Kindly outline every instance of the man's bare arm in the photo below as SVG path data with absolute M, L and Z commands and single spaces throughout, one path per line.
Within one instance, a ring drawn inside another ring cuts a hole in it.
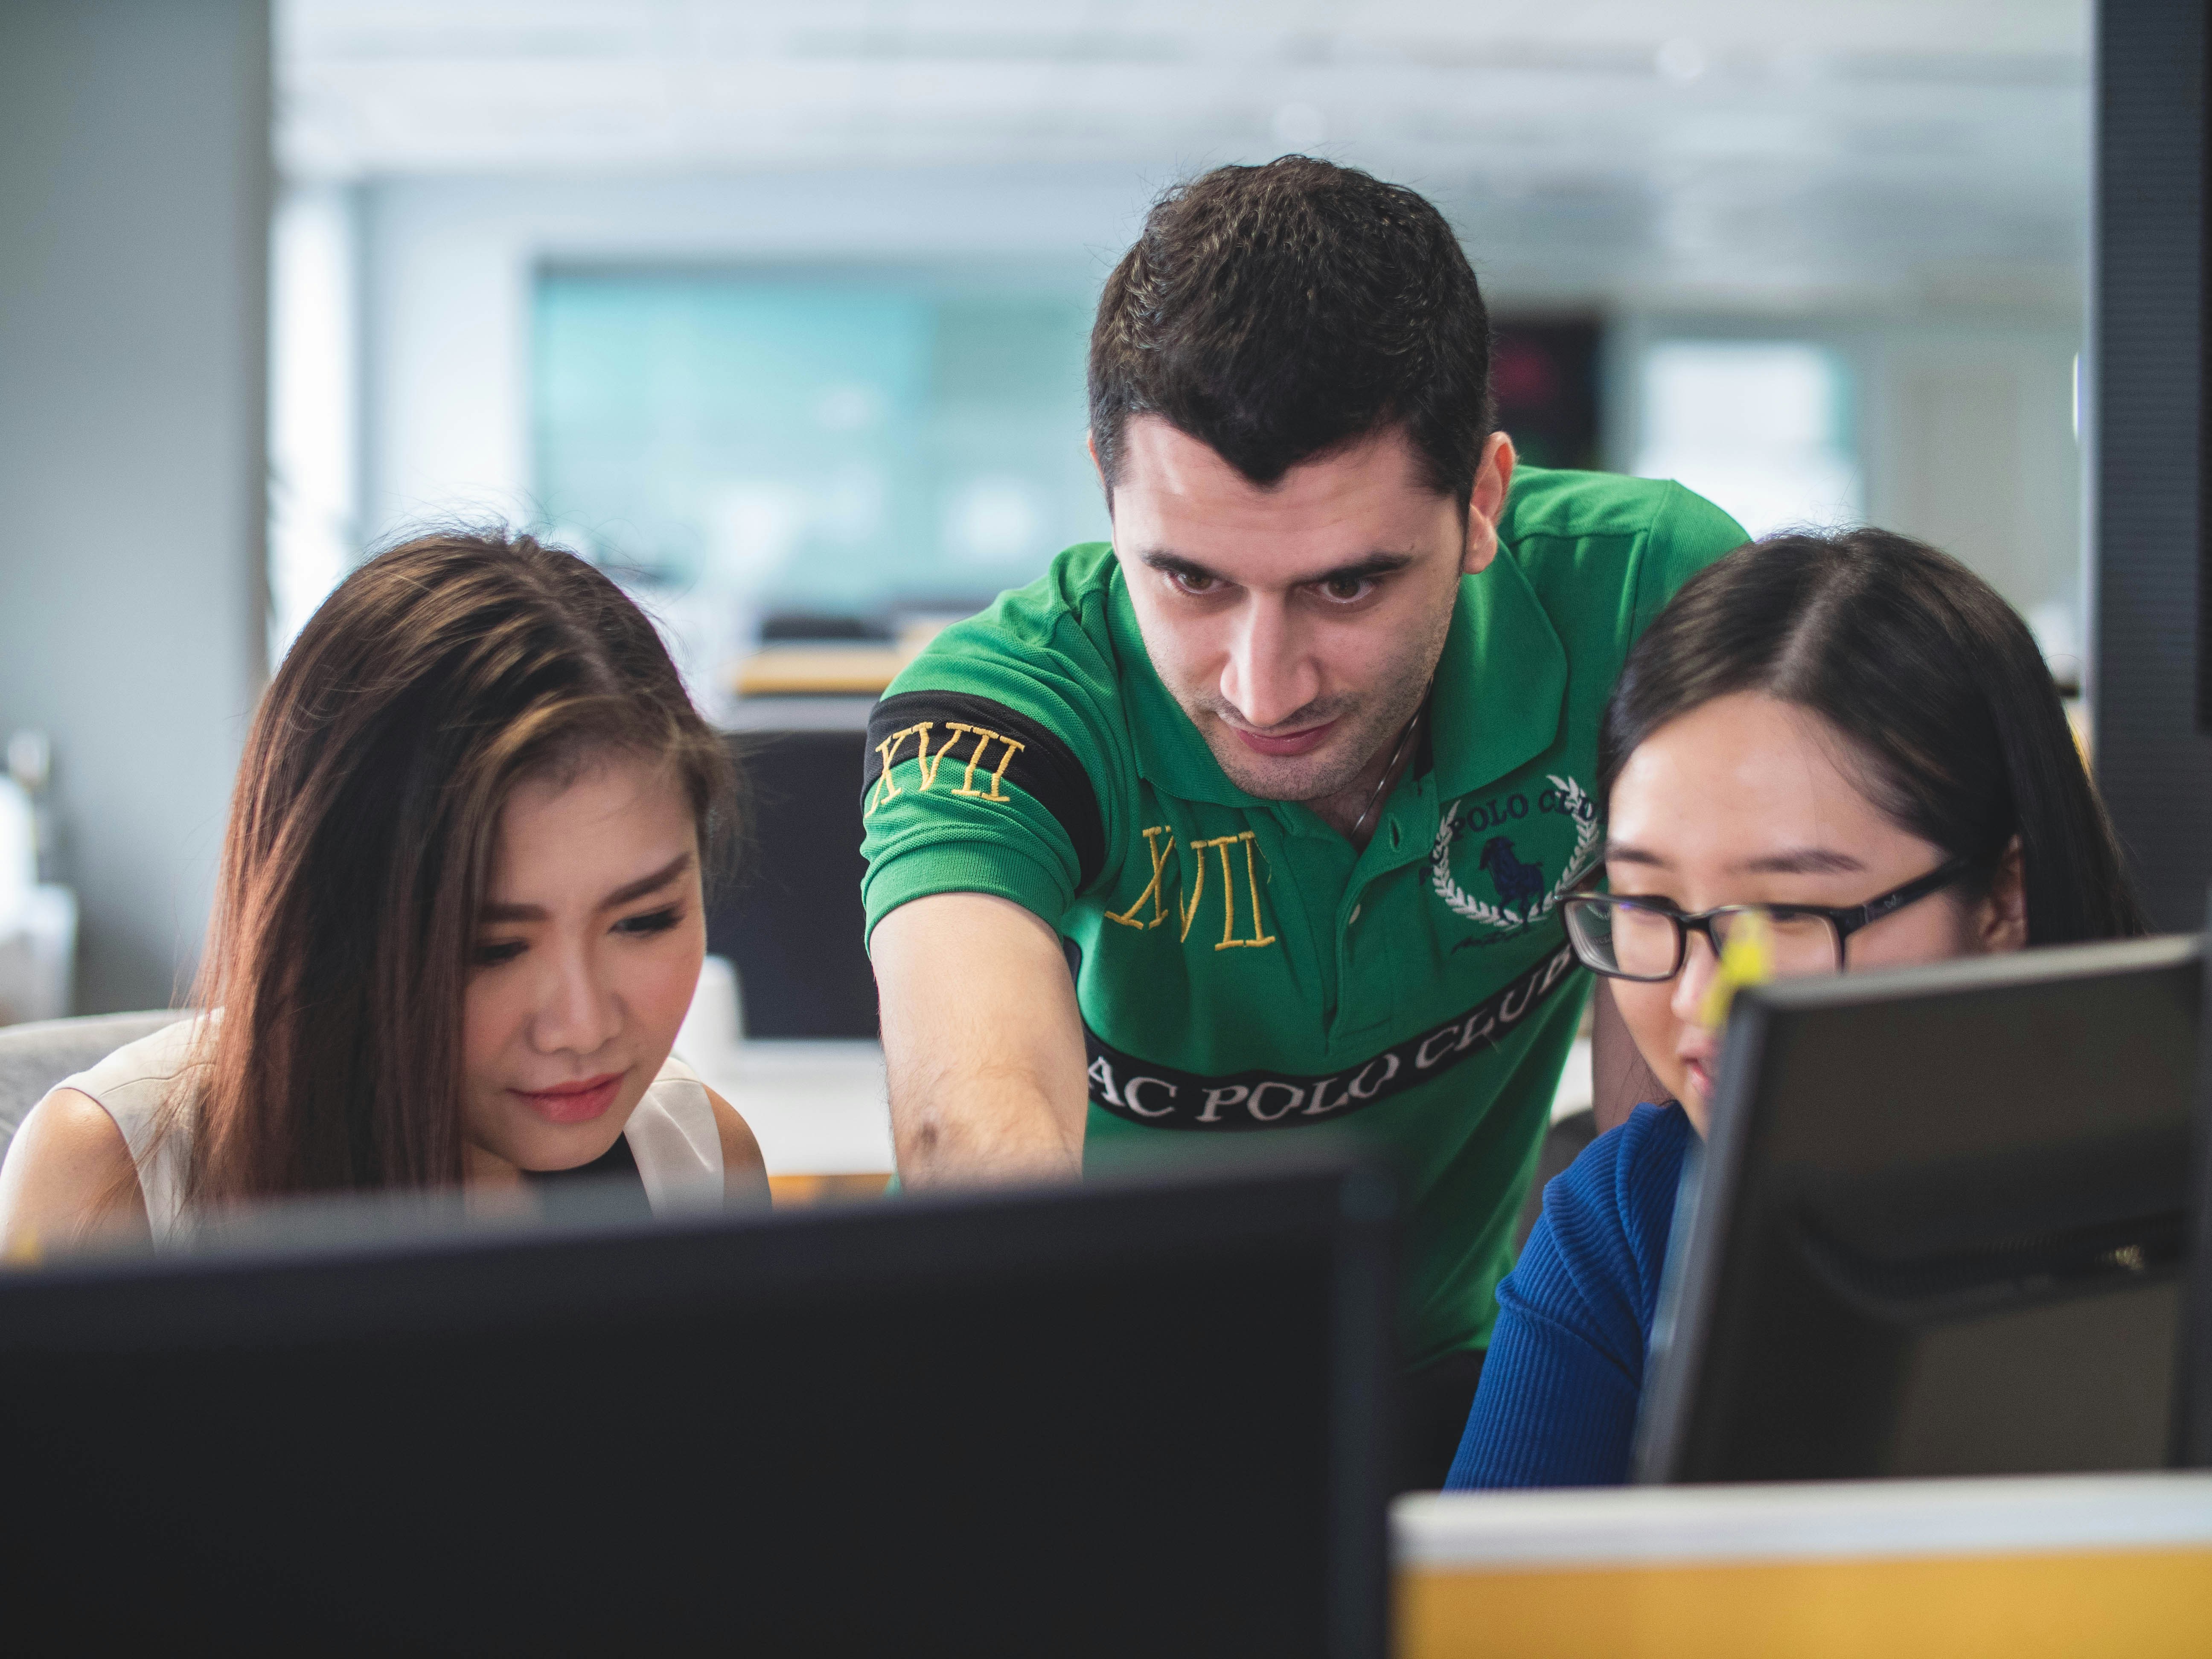
M 947 893 L 917 898 L 878 921 L 869 946 L 878 984 L 897 1164 L 906 1186 L 1073 1177 L 1080 1174 L 1086 1091 L 1081 1019 L 1060 939 L 1041 918 L 1008 900 L 976 893 Z
M 1625 1121 L 1637 1104 L 1670 1099 L 1670 1092 L 1644 1063 L 1615 1005 L 1610 982 L 1601 976 L 1594 990 L 1592 1051 L 1593 1103 L 1597 1130 L 1601 1133 Z

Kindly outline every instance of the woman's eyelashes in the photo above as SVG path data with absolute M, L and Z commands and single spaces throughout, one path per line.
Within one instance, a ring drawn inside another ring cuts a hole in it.
M 685 911 L 680 903 L 622 919 L 611 930 L 616 936 L 632 939 L 649 938 L 670 931 L 682 923 Z M 515 960 L 527 951 L 530 943 L 524 939 L 481 939 L 475 947 L 473 962 L 479 967 L 496 966 Z
M 615 932 L 632 937 L 645 937 L 665 933 L 677 927 L 683 919 L 683 906 L 671 905 L 652 912 L 626 918 L 616 924 Z

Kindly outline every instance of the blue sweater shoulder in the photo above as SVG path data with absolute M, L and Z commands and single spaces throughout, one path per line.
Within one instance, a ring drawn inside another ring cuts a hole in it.
M 1638 1105 L 1627 1121 L 1599 1138 L 1544 1190 L 1542 1214 L 1513 1271 L 1498 1286 L 1499 1313 L 1474 1404 L 1446 1486 L 1450 1488 L 1609 1485 L 1626 1480 L 1645 1357 L 1656 1311 L 1683 1158 L 1696 1133 L 1680 1105 Z

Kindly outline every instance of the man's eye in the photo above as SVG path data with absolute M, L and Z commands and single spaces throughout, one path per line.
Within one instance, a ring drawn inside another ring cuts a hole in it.
M 1194 596 L 1208 594 L 1217 591 L 1220 580 L 1213 575 L 1176 571 L 1168 573 L 1171 584 L 1182 592 Z
M 526 947 L 525 942 L 518 940 L 480 942 L 476 948 L 474 960 L 477 966 L 493 966 L 512 961 L 522 954 Z
M 1337 576 L 1327 579 L 1320 584 L 1321 590 L 1328 599 L 1341 603 L 1348 603 L 1365 597 L 1373 590 L 1374 583 L 1371 578 L 1345 576 Z

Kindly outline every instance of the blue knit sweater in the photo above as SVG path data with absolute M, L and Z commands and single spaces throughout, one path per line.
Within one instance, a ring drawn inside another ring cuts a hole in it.
M 1446 1483 L 1447 1489 L 1619 1485 L 1627 1480 L 1638 1401 L 1683 1158 L 1696 1133 L 1680 1105 L 1638 1105 L 1627 1121 L 1599 1137 L 1544 1190 L 1542 1215 L 1498 1295 L 1500 1310 L 1466 1430 Z

